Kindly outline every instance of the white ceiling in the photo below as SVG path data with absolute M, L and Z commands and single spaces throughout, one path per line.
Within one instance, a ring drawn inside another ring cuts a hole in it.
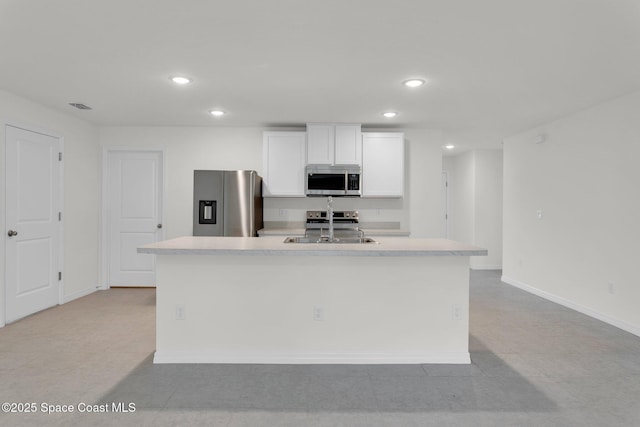
M 350 122 L 379 127 L 443 129 L 451 141 L 499 146 L 501 138 L 607 100 L 640 89 L 640 0 L 278 0 L 249 1 L 177 0 L 0 0 L 0 88 L 100 125 L 239 126 L 285 126 L 316 122 Z M 428 79 L 426 87 L 410 90 L 400 83 L 411 76 Z M 167 80 L 170 75 L 187 75 L 195 81 L 187 87 L 179 87 Z M 80 111 L 68 106 L 69 101 L 91 105 L 92 111 Z M 229 113 L 221 118 L 210 117 L 207 110 L 218 107 Z M 380 113 L 391 109 L 400 113 L 395 119 L 385 119 Z

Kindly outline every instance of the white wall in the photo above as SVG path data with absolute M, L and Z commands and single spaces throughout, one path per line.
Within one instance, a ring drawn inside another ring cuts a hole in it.
M 475 236 L 474 243 L 489 250 L 488 257 L 471 257 L 471 267 L 475 269 L 500 269 L 502 265 L 502 232 L 503 220 L 502 216 L 503 200 L 503 150 L 478 150 L 474 151 L 475 159 L 475 187 L 474 230 Z
M 165 168 L 165 213 L 163 221 L 166 239 L 192 234 L 193 196 L 193 171 L 199 169 L 225 170 L 242 169 L 262 170 L 262 128 L 219 128 L 197 127 L 103 127 L 99 129 L 101 146 L 105 147 L 162 148 L 166 149 Z
M 488 256 L 482 257 L 471 257 L 470 264 L 473 269 L 500 269 L 502 265 L 502 150 L 477 150 L 466 152 L 456 156 L 444 157 L 443 168 L 448 172 L 449 192 L 449 237 L 454 240 L 470 243 L 488 249 Z
M 98 265 L 99 170 L 99 146 L 97 129 L 86 122 L 4 91 L 0 91 L 0 124 L 12 124 L 27 128 L 51 133 L 64 138 L 64 200 L 63 204 L 64 226 L 64 297 L 67 301 L 94 291 L 98 283 L 97 275 Z M 0 307 L 4 308 L 4 245 L 2 245 L 0 268 Z M 0 210 L 4 213 L 4 180 L 0 186 Z M 3 128 L 1 157 L 0 162 L 4 171 L 4 149 L 5 141 Z M 6 233 L 4 221 L 2 221 L 2 231 Z
M 637 268 L 640 236 L 640 201 L 638 160 L 640 156 L 640 91 L 575 114 L 506 139 L 504 149 L 504 280 L 574 308 L 640 335 L 640 275 Z M 545 134 L 545 143 L 535 144 L 536 136 Z M 537 219 L 537 210 L 542 210 L 543 219 Z M 614 283 L 614 293 L 609 292 L 609 283 Z
M 166 188 L 165 237 L 170 238 L 192 234 L 193 169 L 255 169 L 262 175 L 262 133 L 265 128 L 161 127 L 103 127 L 99 129 L 101 146 L 149 147 L 166 149 Z M 405 197 L 401 199 L 336 199 L 333 207 L 337 209 L 356 209 L 360 211 L 361 221 L 372 222 L 397 222 L 415 237 L 432 237 L 440 235 L 440 182 L 442 133 L 438 131 L 422 130 L 406 130 L 405 134 L 406 146 Z M 318 198 L 266 198 L 264 221 L 294 221 L 304 223 L 306 209 L 324 209 L 326 200 Z
M 427 130 L 409 129 L 404 131 L 407 144 L 407 156 L 405 162 L 409 174 L 406 178 L 405 197 L 408 197 L 409 207 L 409 229 L 411 233 L 411 237 L 418 238 L 444 237 L 442 227 L 442 217 L 443 209 L 441 196 L 442 168 L 442 156 L 443 132 L 435 130 Z
M 454 240 L 469 243 L 473 243 L 474 239 L 474 227 L 475 203 L 474 178 L 475 172 L 474 153 L 470 151 L 454 157 L 446 157 L 444 163 L 444 168 L 448 172 L 449 192 L 449 237 Z

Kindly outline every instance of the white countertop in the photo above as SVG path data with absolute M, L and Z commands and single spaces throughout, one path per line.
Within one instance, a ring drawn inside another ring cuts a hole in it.
M 162 255 L 273 255 L 280 256 L 284 255 L 305 256 L 389 256 L 484 256 L 489 253 L 486 249 L 446 239 L 420 239 L 396 237 L 387 237 L 375 238 L 380 243 L 360 244 L 309 243 L 305 244 L 284 243 L 284 237 L 214 237 L 186 236 L 147 245 L 138 248 L 138 253 L 144 253 Z

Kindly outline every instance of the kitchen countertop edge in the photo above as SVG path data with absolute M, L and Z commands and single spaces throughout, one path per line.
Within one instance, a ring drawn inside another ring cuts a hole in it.
M 379 244 L 306 244 L 284 243 L 282 237 L 263 237 L 259 238 L 239 237 L 202 237 L 186 236 L 138 247 L 138 253 L 162 255 L 237 255 L 260 256 L 389 256 L 485 256 L 489 253 L 486 249 L 446 239 L 415 239 L 398 237 L 378 238 Z

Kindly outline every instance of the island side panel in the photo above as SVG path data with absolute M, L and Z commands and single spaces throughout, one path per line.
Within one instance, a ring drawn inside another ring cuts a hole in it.
M 401 257 L 184 255 L 159 255 L 157 262 L 157 340 L 156 363 L 470 363 L 468 350 L 469 256 Z M 177 320 L 176 306 L 184 307 L 184 320 Z

